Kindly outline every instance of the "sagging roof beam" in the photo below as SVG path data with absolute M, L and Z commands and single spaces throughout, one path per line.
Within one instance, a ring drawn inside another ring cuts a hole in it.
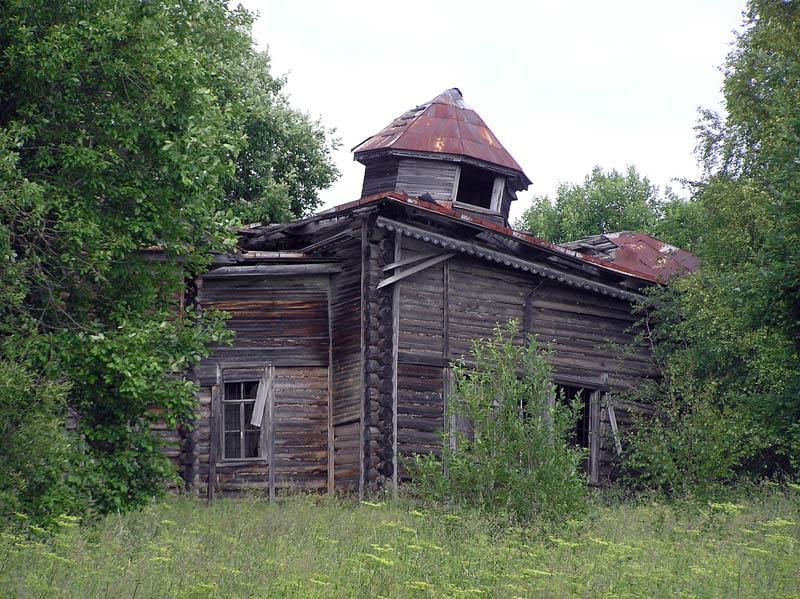
M 531 261 L 525 260 L 471 243 L 458 240 L 436 233 L 408 225 L 383 217 L 378 217 L 376 221 L 377 226 L 391 231 L 399 231 L 405 235 L 443 248 L 475 256 L 528 272 L 578 288 L 588 290 L 601 295 L 614 297 L 637 303 L 642 300 L 643 296 L 615 288 L 611 286 L 587 280 L 577 276 L 568 274 Z

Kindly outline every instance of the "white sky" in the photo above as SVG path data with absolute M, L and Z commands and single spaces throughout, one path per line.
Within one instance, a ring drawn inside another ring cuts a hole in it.
M 239 0 L 258 15 L 253 31 L 260 48 L 271 52 L 274 74 L 288 74 L 287 90 L 294 106 L 336 128 L 343 145 L 334 158 L 343 176 L 321 195 L 325 208 L 359 198 L 364 167 L 352 160 L 350 149 L 408 109 L 425 102 L 451 86 L 460 88 L 468 105 L 476 110 L 534 183 L 512 209 L 512 221 L 529 204 L 531 194 L 553 194 L 560 181 L 580 182 L 595 164 L 620 169 L 631 163 L 663 189 L 674 178 L 694 178 L 700 173 L 693 154 L 698 107 L 720 109 L 722 76 L 719 70 L 741 21 L 746 0 L 616 0 L 528 1 L 359 1 Z

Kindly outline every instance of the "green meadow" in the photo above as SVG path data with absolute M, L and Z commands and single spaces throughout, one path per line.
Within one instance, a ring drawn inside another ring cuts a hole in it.
M 800 493 L 794 490 L 788 493 L 760 492 L 742 500 L 720 503 L 615 502 L 597 496 L 585 516 L 556 525 L 521 528 L 471 512 L 429 510 L 404 501 L 358 501 L 317 496 L 292 496 L 272 505 L 258 497 L 217 500 L 212 504 L 186 497 L 173 497 L 152 504 L 142 511 L 83 524 L 64 517 L 54 535 L 20 523 L 18 534 L 4 532 L 0 544 L 0 597 L 181 597 L 589 597 L 800 597 Z

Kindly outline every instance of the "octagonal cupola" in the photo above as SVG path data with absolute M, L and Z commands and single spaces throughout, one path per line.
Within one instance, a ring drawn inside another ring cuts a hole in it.
M 531 182 L 519 165 L 497 139 L 478 114 L 466 105 L 459 89 L 452 87 L 435 98 L 404 113 L 377 134 L 368 138 L 353 149 L 354 159 L 365 165 L 362 197 L 385 191 L 398 191 L 417 197 L 424 197 L 466 212 L 472 212 L 499 222 L 507 223 L 511 202 L 516 200 L 516 192 L 527 189 Z

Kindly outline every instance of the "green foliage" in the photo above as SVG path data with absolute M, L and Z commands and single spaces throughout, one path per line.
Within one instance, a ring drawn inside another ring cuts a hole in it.
M 209 505 L 187 496 L 153 504 L 125 516 L 111 515 L 94 524 L 81 526 L 66 518 L 58 520 L 58 533 L 46 538 L 33 534 L 0 534 L 0 595 L 11 597 L 175 597 L 190 598 L 254 596 L 284 598 L 374 597 L 582 597 L 593 596 L 796 597 L 800 592 L 798 540 L 800 533 L 800 499 L 796 491 L 785 494 L 764 492 L 734 501 L 693 504 L 646 503 L 597 505 L 584 516 L 542 528 L 498 527 L 492 519 L 474 511 L 438 512 L 392 502 L 345 503 L 330 497 L 295 496 L 272 505 L 258 497 L 218 500 Z
M 0 513 L 5 520 L 12 512 L 25 511 L 37 522 L 47 524 L 53 514 L 67 513 L 79 507 L 75 505 L 76 496 L 65 480 L 75 453 L 64 428 L 68 385 L 38 379 L 22 365 L 0 360 L 0 481 Z
M 678 385 L 684 390 L 686 399 L 681 401 L 659 400 L 656 404 L 658 417 L 639 417 L 625 435 L 626 448 L 622 466 L 622 479 L 625 485 L 636 491 L 654 490 L 669 497 L 693 497 L 707 498 L 727 494 L 726 486 L 737 481 L 744 463 L 755 456 L 764 446 L 764 438 L 756 433 L 754 424 L 745 413 L 721 404 L 713 397 L 702 396 L 703 390 L 693 390 L 685 381 Z M 675 385 L 661 385 L 657 398 L 675 392 Z
M 412 467 L 412 476 L 422 496 L 432 500 L 476 506 L 486 511 L 505 512 L 522 521 L 538 517 L 553 520 L 563 518 L 580 510 L 585 503 L 586 482 L 579 469 L 586 452 L 569 444 L 569 437 L 580 409 L 580 403 L 566 407 L 562 401 L 550 402 L 556 395 L 548 363 L 532 336 L 526 345 L 514 344 L 514 337 L 518 335 L 518 324 L 512 320 L 505 330 L 497 327 L 494 338 L 473 342 L 468 365 L 454 364 L 455 389 L 448 409 L 451 421 L 464 423 L 470 429 L 442 433 L 443 455 L 418 455 Z
M 548 196 L 535 197 L 532 206 L 524 212 L 517 226 L 553 243 L 568 242 L 585 236 L 607 232 L 630 231 L 652 232 L 661 215 L 663 201 L 657 188 L 637 172 L 634 166 L 628 166 L 624 175 L 613 169 L 607 174 L 597 165 L 580 185 L 565 183 L 559 185 L 554 203 Z M 674 202 L 678 200 L 669 195 Z
M 800 465 L 800 160 L 800 57 L 800 5 L 795 2 L 751 1 L 743 30 L 725 65 L 726 118 L 706 112 L 698 133 L 706 171 L 691 205 L 695 221 L 704 225 L 692 248 L 701 257 L 702 271 L 674 282 L 669 289 L 656 291 L 650 303 L 656 346 L 676 408 L 668 418 L 669 430 L 654 426 L 649 442 L 642 436 L 635 462 L 643 468 L 647 461 L 676 461 L 694 484 L 729 480 L 739 473 L 796 476 Z M 641 474 L 661 487 L 664 479 L 676 478 L 653 469 Z M 697 470 L 697 462 L 705 462 L 710 471 Z
M 209 344 L 226 341 L 220 316 L 176 309 L 188 281 L 208 264 L 212 252 L 231 248 L 240 217 L 263 221 L 303 214 L 318 204 L 317 190 L 335 176 L 325 129 L 288 107 L 281 80 L 270 77 L 268 57 L 253 50 L 250 14 L 221 0 L 189 2 L 96 0 L 18 1 L 5 2 L 0 22 L 0 261 L 0 362 L 37 374 L 36 389 L 66 383 L 67 403 L 80 412 L 80 436 L 74 444 L 73 468 L 66 480 L 75 498 L 88 499 L 88 506 L 102 511 L 130 509 L 159 491 L 170 471 L 148 426 L 154 412 L 172 425 L 185 419 L 194 407 L 194 387 L 181 376 L 207 353 Z M 17 390 L 6 388 L 9 405 L 30 393 L 30 386 L 17 376 Z M 21 510 L 41 511 L 30 493 L 19 495 Z M 60 484 L 43 469 L 42 474 L 59 494 Z M 0 427 L 16 427 L 14 419 L 1 421 Z M 54 443 L 53 464 L 62 461 Z M 45 425 L 64 412 L 53 410 Z

